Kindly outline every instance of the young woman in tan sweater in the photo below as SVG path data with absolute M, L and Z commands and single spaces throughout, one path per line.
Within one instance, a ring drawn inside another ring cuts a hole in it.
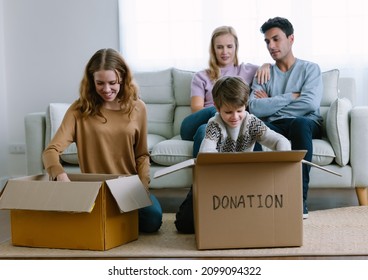
M 138 96 L 138 89 L 133 80 L 132 73 L 122 56 L 116 51 L 112 49 L 101 49 L 94 54 L 87 64 L 80 86 L 80 97 L 70 106 L 65 115 L 61 125 L 53 138 L 43 153 L 43 163 L 50 176 L 56 181 L 70 181 L 60 162 L 59 156 L 71 143 L 76 142 L 80 167 L 83 173 L 116 174 L 137 174 L 148 191 L 149 183 L 149 155 L 147 145 L 147 117 L 145 104 Z M 139 229 L 143 232 L 155 232 L 160 228 L 162 221 L 162 209 L 157 199 L 151 194 L 153 205 L 139 210 Z

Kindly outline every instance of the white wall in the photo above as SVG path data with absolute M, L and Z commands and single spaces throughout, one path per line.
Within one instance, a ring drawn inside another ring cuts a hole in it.
M 25 143 L 24 126 L 24 116 L 29 112 L 44 111 L 50 102 L 71 102 L 78 97 L 79 84 L 86 63 L 93 53 L 99 49 L 109 47 L 118 49 L 118 0 L 0 0 L 3 5 L 0 9 L 0 14 L 4 24 L 0 23 L 0 40 L 3 29 L 4 39 L 0 41 L 0 104 L 6 104 L 6 108 L 0 108 L 1 119 L 8 119 L 7 125 L 1 124 L 1 132 L 7 131 L 8 137 L 7 143 L 1 142 L 1 162 L 3 162 L 3 150 L 9 158 L 8 165 L 8 175 L 22 175 L 26 173 L 25 155 L 8 154 L 8 143 Z
M 0 138 L 0 177 L 6 175 L 7 175 L 7 164 L 6 166 L 7 158 L 7 137 L 8 139 L 7 129 L 8 125 L 7 124 L 6 97 L 6 93 L 5 88 L 6 88 L 5 81 L 5 66 L 4 62 L 5 58 L 4 49 L 4 44 L 1 42 L 4 42 L 3 13 L 3 0 L 0 0 L 0 59 L 0 121 L 0 130 L 2 134 Z M 0 191 L 1 189 L 1 181 L 0 183 Z

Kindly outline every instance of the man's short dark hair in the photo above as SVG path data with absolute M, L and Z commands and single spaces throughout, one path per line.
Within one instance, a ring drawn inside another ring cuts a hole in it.
M 263 34 L 270 29 L 276 27 L 281 29 L 286 35 L 286 37 L 288 37 L 294 33 L 294 30 L 292 24 L 290 23 L 288 19 L 280 17 L 274 17 L 276 18 L 271 18 L 262 25 L 260 30 Z

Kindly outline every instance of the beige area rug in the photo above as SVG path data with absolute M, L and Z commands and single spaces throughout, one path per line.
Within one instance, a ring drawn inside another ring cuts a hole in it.
M 266 258 L 289 257 L 348 256 L 368 256 L 368 207 L 351 207 L 314 211 L 310 211 L 308 219 L 303 221 L 304 225 L 304 243 L 302 247 L 254 249 L 196 250 L 195 235 L 178 234 L 174 225 L 174 214 L 164 214 L 164 222 L 159 232 L 155 234 L 141 234 L 138 240 L 107 251 L 94 251 L 16 247 L 11 245 L 10 240 L 0 245 L 0 258 L 72 258 L 126 258 L 130 259 L 141 258 Z

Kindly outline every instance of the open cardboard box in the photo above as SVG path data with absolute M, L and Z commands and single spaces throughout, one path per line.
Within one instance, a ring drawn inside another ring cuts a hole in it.
M 137 175 L 125 176 L 98 174 L 67 174 L 72 182 L 59 182 L 49 181 L 49 175 L 42 174 L 33 176 L 28 176 L 9 180 L 4 188 L 0 198 L 0 209 L 10 209 L 11 219 L 12 244 L 18 246 L 77 249 L 100 250 L 107 250 L 134 240 L 138 239 L 138 209 L 152 204 L 148 194 Z
M 199 249 L 250 248 L 273 247 L 282 247 L 303 246 L 302 199 L 302 162 L 309 163 L 303 160 L 306 151 L 302 151 L 285 151 L 226 153 L 199 153 L 197 159 L 191 159 L 175 165 L 157 171 L 154 176 L 159 177 L 183 168 L 193 167 L 193 199 L 196 242 Z

